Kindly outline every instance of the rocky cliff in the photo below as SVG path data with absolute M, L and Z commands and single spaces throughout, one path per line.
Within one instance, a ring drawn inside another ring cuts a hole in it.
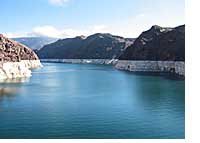
M 0 35 L 0 79 L 10 78 L 23 77 L 30 76 L 31 74 L 30 68 L 36 68 L 41 66 L 41 64 L 37 55 L 29 48 L 12 40 L 5 37 L 1 34 Z
M 131 71 L 136 72 L 147 72 L 168 73 L 178 75 L 184 77 L 185 75 L 185 25 L 180 26 L 173 28 L 164 28 L 156 25 L 154 26 L 153 26 L 148 30 L 142 33 L 135 41 L 132 45 L 128 47 L 124 53 L 119 57 L 119 60 L 115 66 L 118 69 Z
M 0 35 L 0 61 L 3 62 L 18 62 L 22 60 L 38 60 L 38 58 L 36 54 L 29 48 L 12 40 L 7 38 L 2 35 Z
M 129 39 L 109 34 L 106 34 L 98 33 L 87 37 L 81 36 L 80 36 L 73 38 L 67 38 L 45 46 L 38 51 L 37 52 L 38 56 L 42 59 L 109 59 L 118 58 L 126 48 L 127 47 L 133 43 L 134 39 Z
M 128 47 L 124 53 L 118 58 L 121 60 L 141 60 L 162 61 L 184 61 L 185 59 L 185 25 L 180 26 L 173 28 L 164 28 L 156 25 L 151 27 L 152 28 L 147 31 L 143 32 L 135 41 L 132 45 Z

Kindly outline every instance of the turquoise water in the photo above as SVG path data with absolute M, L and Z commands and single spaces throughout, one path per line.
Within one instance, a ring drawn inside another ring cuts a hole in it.
M 185 138 L 185 108 L 184 81 L 178 80 L 171 80 L 163 77 L 157 76 L 137 75 L 132 73 L 116 70 L 109 66 L 95 65 L 65 64 L 57 63 L 43 63 L 44 67 L 33 71 L 33 75 L 30 79 L 26 79 L 11 81 L 0 83 L 0 138 L 136 138 Z

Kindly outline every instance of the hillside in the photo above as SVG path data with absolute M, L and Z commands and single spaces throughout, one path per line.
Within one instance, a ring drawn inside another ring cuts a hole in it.
M 41 59 L 109 59 L 118 58 L 122 53 L 125 49 L 133 43 L 134 39 L 130 39 L 112 35 L 110 34 L 106 34 L 98 33 L 87 37 L 81 36 L 80 36 L 73 38 L 68 38 L 56 41 L 56 42 L 45 46 L 36 52 Z
M 151 27 L 152 28 L 147 31 L 143 32 L 135 41 L 132 45 L 128 47 L 124 53 L 118 58 L 121 60 L 146 60 L 159 61 L 157 60 L 164 61 L 184 61 L 185 59 L 185 25 L 180 26 L 173 28 L 164 28 L 156 25 Z

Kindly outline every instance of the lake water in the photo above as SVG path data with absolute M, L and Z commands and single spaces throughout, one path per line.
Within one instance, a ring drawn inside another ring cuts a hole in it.
M 34 70 L 31 78 L 11 81 L 6 81 L 0 84 L 0 138 L 136 138 L 185 138 L 185 109 L 184 80 L 171 80 L 163 77 L 157 76 L 137 75 L 132 73 L 116 70 L 110 66 L 96 65 L 65 64 L 57 63 L 43 63 L 44 67 L 40 69 Z

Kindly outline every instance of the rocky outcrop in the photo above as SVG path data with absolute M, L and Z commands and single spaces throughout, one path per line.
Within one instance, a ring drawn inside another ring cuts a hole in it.
M 132 45 L 128 47 L 124 53 L 118 58 L 121 60 L 141 60 L 162 61 L 184 61 L 185 59 L 185 25 L 180 26 L 173 28 L 164 28 L 156 25 L 151 27 L 152 28 L 147 31 L 143 32 L 135 41 Z
M 47 45 L 40 49 L 37 53 L 41 60 L 42 59 L 110 59 L 117 58 L 122 54 L 125 49 L 133 43 L 134 39 L 120 37 L 109 34 L 106 34 L 98 33 L 87 37 L 81 36 L 80 36 L 73 38 L 67 38 L 62 40 L 58 40 L 57 42 Z
M 18 62 L 22 60 L 38 60 L 38 58 L 36 54 L 29 48 L 12 40 L 7 38 L 2 35 L 0 35 L 0 61 L 3 62 Z
M 152 28 L 142 33 L 135 41 L 132 45 L 128 47 L 124 53 L 119 57 L 119 60 L 115 66 L 118 69 L 131 71 L 136 72 L 162 72 L 169 73 L 185 77 L 185 25 L 180 26 L 173 28 L 164 28 L 156 25 L 151 27 Z
M 10 78 L 27 77 L 31 76 L 31 72 L 30 69 L 33 68 L 41 67 L 41 64 L 37 55 L 29 48 L 12 40 L 5 37 L 1 34 L 0 35 L 0 79 Z

